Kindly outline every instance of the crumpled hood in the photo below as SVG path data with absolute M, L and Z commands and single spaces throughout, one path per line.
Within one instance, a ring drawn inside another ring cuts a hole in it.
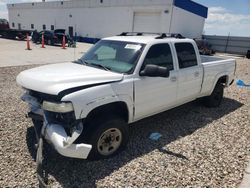
M 27 70 L 24 71 L 19 74 L 16 79 L 18 84 L 27 89 L 28 89 L 48 94 L 56 95 L 60 92 L 67 89 L 88 85 L 108 82 L 119 81 L 123 79 L 123 74 L 116 73 L 88 66 L 78 64 L 74 63 L 61 63 L 59 64 L 47 65 Z

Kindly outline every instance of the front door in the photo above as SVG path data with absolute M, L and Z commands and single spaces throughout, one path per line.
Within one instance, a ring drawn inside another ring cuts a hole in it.
M 135 85 L 135 115 L 134 119 L 137 120 L 160 112 L 166 110 L 170 108 L 174 105 L 176 101 L 177 83 L 177 79 L 178 77 L 176 69 L 174 66 L 172 55 L 172 51 L 170 46 L 167 42 L 163 44 L 156 44 L 151 47 L 148 52 L 146 56 L 143 64 L 141 69 L 142 71 L 146 64 L 153 64 L 158 66 L 165 67 L 170 71 L 170 77 L 154 77 L 140 76 L 134 81 Z

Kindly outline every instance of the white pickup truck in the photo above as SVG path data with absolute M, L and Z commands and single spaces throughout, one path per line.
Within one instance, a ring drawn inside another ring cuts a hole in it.
M 128 140 L 128 124 L 178 106 L 199 98 L 203 98 L 206 105 L 210 107 L 218 107 L 223 99 L 223 89 L 233 83 L 237 63 L 232 59 L 221 59 L 217 57 L 200 56 L 195 41 L 188 39 L 175 37 L 164 34 L 122 33 L 121 35 L 103 39 L 96 44 L 79 60 L 72 62 L 42 66 L 21 72 L 17 77 L 17 82 L 26 92 L 21 98 L 28 103 L 30 108 L 28 115 L 32 118 L 36 129 L 62 156 L 85 159 L 97 159 L 110 157 L 120 151 L 126 144 Z

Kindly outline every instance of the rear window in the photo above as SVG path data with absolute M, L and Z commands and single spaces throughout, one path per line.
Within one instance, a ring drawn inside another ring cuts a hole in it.
M 176 43 L 175 46 L 177 54 L 179 66 L 180 69 L 186 68 L 190 67 L 198 65 L 197 64 L 197 59 L 195 51 L 193 45 L 190 43 Z

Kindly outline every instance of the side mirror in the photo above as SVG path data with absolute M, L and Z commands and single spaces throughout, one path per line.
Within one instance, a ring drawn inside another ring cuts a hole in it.
M 167 68 L 151 64 L 147 64 L 149 65 L 146 65 L 144 69 L 140 72 L 140 76 L 156 77 L 169 77 L 169 70 Z

